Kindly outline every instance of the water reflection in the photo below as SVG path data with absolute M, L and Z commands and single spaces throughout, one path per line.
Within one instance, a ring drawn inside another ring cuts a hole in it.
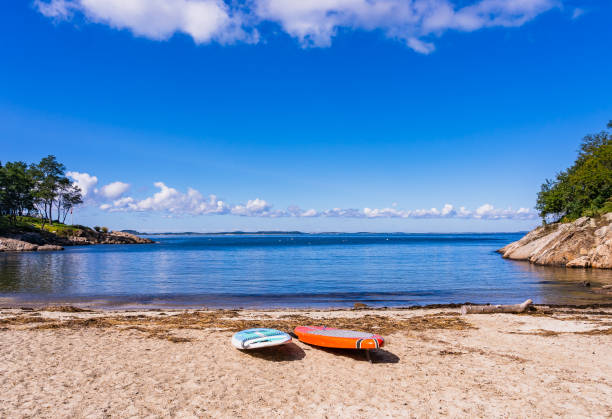
M 601 303 L 612 302 L 612 297 L 591 292 L 589 288 L 595 288 L 604 285 L 612 284 L 612 270 L 584 269 L 573 269 L 555 266 L 540 266 L 521 261 L 507 261 L 525 274 L 526 277 L 533 278 L 536 283 L 541 286 L 542 291 L 540 295 L 542 303 L 551 304 L 578 304 Z M 583 283 L 588 283 L 591 287 L 585 287 Z

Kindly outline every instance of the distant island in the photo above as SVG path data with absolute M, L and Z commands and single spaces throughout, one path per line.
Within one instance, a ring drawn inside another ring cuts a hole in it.
M 195 235 L 297 235 L 310 234 L 298 231 L 262 231 L 248 232 L 242 231 L 220 232 L 205 233 L 201 232 L 159 232 L 155 233 L 139 232 L 135 230 L 121 230 L 121 232 L 127 233 L 140 236 L 169 235 L 178 235 L 182 236 Z

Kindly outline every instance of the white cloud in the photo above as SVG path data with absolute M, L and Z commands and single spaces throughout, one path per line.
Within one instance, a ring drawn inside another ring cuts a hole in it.
M 379 31 L 389 38 L 398 39 L 417 52 L 428 54 L 436 48 L 432 40 L 450 29 L 467 32 L 489 27 L 509 27 L 520 26 L 547 11 L 560 5 L 561 0 L 415 0 L 251 0 L 244 2 L 213 0 L 34 0 L 41 14 L 51 18 L 67 20 L 81 14 L 86 20 L 120 29 L 128 29 L 136 35 L 158 40 L 166 40 L 178 32 L 191 36 L 196 43 L 218 42 L 225 43 L 238 41 L 257 42 L 259 37 L 258 27 L 263 23 L 275 23 L 304 46 L 324 47 L 331 45 L 334 36 L 341 30 Z
M 96 176 L 92 176 L 87 173 L 83 173 L 72 171 L 70 171 L 65 174 L 74 180 L 74 185 L 80 188 L 83 197 L 89 197 L 94 191 L 94 189 L 98 182 L 98 178 Z
M 124 182 L 116 181 L 101 187 L 98 193 L 104 197 L 111 199 L 115 199 L 119 197 L 125 193 L 129 189 L 130 185 Z
M 40 13 L 47 17 L 54 18 L 60 18 L 67 19 L 72 16 L 72 2 L 65 0 L 53 0 L 48 2 L 37 0 L 34 3 L 38 9 Z
M 98 184 L 98 178 L 87 173 L 83 173 L 74 171 L 70 171 L 65 174 L 74 180 L 73 184 L 79 187 L 84 198 L 90 201 L 97 201 L 107 199 L 114 199 L 118 198 L 125 193 L 129 189 L 130 185 L 126 183 L 118 181 L 107 184 L 98 189 L 96 187 Z
M 274 209 L 270 203 L 260 198 L 247 200 L 246 204 L 230 205 L 213 194 L 205 196 L 193 188 L 188 188 L 186 192 L 182 192 L 159 181 L 153 184 L 159 190 L 152 195 L 139 200 L 130 196 L 122 196 L 129 188 L 129 184 L 117 181 L 96 189 L 98 178 L 85 173 L 67 172 L 68 176 L 75 180 L 75 184 L 81 188 L 88 204 L 95 203 L 101 210 L 111 212 L 151 212 L 160 213 L 166 216 L 187 215 L 195 216 L 204 215 L 227 215 L 274 218 L 281 217 L 331 217 L 372 219 L 379 218 L 422 218 L 426 219 L 437 218 L 454 218 L 496 220 L 503 219 L 537 219 L 537 212 L 528 208 L 520 208 L 516 210 L 509 208 L 497 208 L 487 203 L 472 211 L 462 206 L 457 208 L 447 202 L 440 210 L 436 208 L 407 210 L 398 208 L 397 202 L 390 207 L 384 208 L 365 208 L 361 210 L 353 208 L 341 208 L 337 207 L 318 211 L 314 209 L 304 210 L 294 205 L 284 209 Z
M 310 209 L 301 213 L 299 216 L 304 217 L 316 217 L 318 214 L 316 210 L 314 209 Z
M 231 214 L 235 215 L 248 216 L 277 216 L 281 214 L 271 211 L 271 206 L 264 200 L 257 198 L 253 200 L 248 200 L 246 205 L 238 205 L 234 206 L 231 210 Z
M 137 200 L 132 197 L 126 197 L 113 201 L 111 206 L 104 205 L 103 210 L 116 211 L 133 211 L 144 212 L 148 211 L 161 212 L 166 212 L 172 214 L 189 214 L 193 215 L 216 214 L 226 214 L 230 212 L 230 208 L 222 201 L 217 199 L 216 195 L 209 195 L 208 199 L 195 189 L 189 188 L 186 193 L 182 193 L 175 189 L 167 186 L 164 182 L 157 182 L 153 185 L 160 190 L 151 196 L 141 200 Z
M 303 45 L 328 46 L 339 29 L 345 28 L 365 30 L 380 30 L 389 37 L 400 39 L 415 51 L 427 54 L 433 51 L 435 47 L 431 41 L 423 40 L 424 37 L 437 36 L 447 30 L 472 31 L 487 27 L 501 26 L 505 27 L 519 26 L 557 5 L 556 0 L 486 0 L 474 1 L 463 7 L 457 6 L 458 1 L 442 0 L 310 0 L 306 1 L 266 0 L 256 0 L 256 13 L 261 19 L 278 22 L 287 33 L 297 38 Z
M 231 10 L 223 0 L 36 0 L 35 5 L 44 16 L 60 19 L 69 19 L 76 13 L 82 14 L 88 21 L 104 24 L 117 29 L 128 29 L 136 35 L 156 40 L 167 40 L 178 32 L 191 36 L 196 43 L 206 43 L 214 40 L 224 44 L 238 40 L 250 41 L 257 33 L 247 34 L 242 28 L 242 16 L 237 10 Z

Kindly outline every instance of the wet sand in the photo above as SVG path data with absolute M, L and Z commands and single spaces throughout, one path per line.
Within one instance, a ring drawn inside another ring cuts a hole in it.
M 527 314 L 458 315 L 458 309 L 387 310 L 294 310 L 238 311 L 234 310 L 102 311 L 83 312 L 69 307 L 40 310 L 3 309 L 0 315 L 0 417 L 255 417 L 449 417 L 612 417 L 612 308 L 571 309 L 538 307 L 538 311 Z M 241 352 L 229 345 L 233 331 L 258 325 L 289 330 L 296 325 L 306 323 L 367 330 L 385 335 L 386 346 L 373 356 L 374 363 L 368 363 L 362 353 L 354 351 L 325 350 L 295 341 L 282 347 Z

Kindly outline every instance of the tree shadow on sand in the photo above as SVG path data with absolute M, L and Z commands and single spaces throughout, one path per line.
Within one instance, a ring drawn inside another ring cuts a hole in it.
M 325 352 L 336 355 L 350 358 L 356 361 L 361 361 L 368 362 L 365 350 L 348 349 L 330 348 L 321 347 L 314 345 L 308 345 L 309 348 L 325 351 Z M 370 350 L 371 363 L 376 364 L 397 363 L 401 360 L 396 354 L 384 349 Z
M 240 351 L 253 357 L 275 362 L 290 361 L 295 361 L 303 359 L 306 355 L 303 349 L 294 343 L 289 341 L 289 343 L 277 346 Z

